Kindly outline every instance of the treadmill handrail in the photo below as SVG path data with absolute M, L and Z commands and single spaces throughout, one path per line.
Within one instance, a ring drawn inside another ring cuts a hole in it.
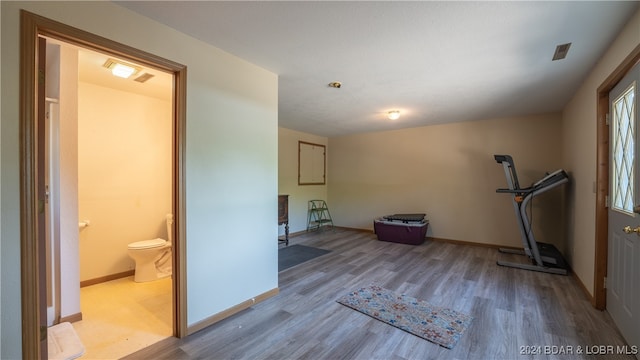
M 494 159 L 495 159 L 497 163 L 501 164 L 505 170 L 505 174 L 508 171 L 512 184 L 515 189 L 517 189 L 520 187 L 518 178 L 513 159 L 510 155 L 494 155 Z

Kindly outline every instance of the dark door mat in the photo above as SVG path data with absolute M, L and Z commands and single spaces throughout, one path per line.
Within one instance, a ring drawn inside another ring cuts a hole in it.
M 282 271 L 289 268 L 326 254 L 330 252 L 330 250 L 321 249 L 297 244 L 278 249 L 278 271 Z

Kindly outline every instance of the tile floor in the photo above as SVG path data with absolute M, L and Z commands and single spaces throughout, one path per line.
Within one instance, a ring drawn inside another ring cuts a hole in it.
M 172 336 L 172 315 L 171 278 L 167 278 L 145 283 L 135 283 L 132 276 L 81 288 L 81 307 L 83 320 L 73 323 L 74 328 L 85 347 L 85 354 L 79 359 L 117 359 L 168 337 Z

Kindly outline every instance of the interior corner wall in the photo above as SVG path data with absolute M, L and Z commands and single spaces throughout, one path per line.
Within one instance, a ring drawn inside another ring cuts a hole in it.
M 1 187 L 2 233 L 1 274 L 3 288 L 20 289 L 20 229 L 19 60 L 20 8 L 34 13 L 165 58 L 187 66 L 185 170 L 186 214 L 186 289 L 187 327 L 278 287 L 276 227 L 278 179 L 278 80 L 277 75 L 223 51 L 108 1 L 90 2 L 11 2 L 1 1 L 1 62 L 1 142 L 2 150 Z M 1 328 L 10 330 L 2 333 L 0 358 L 21 358 L 21 295 L 19 291 L 2 291 Z
M 280 127 L 278 130 L 278 186 L 279 194 L 285 194 L 289 195 L 289 221 L 290 233 L 305 231 L 307 226 L 307 217 L 308 201 L 318 199 L 327 201 L 327 185 L 298 185 L 298 142 L 303 141 L 327 146 L 328 142 L 328 138 L 311 134 L 288 129 Z M 282 225 L 279 230 L 279 235 L 284 235 L 284 228 Z M 328 164 L 328 154 L 331 150 L 327 147 L 326 149 L 327 153 L 326 159 Z M 332 205 L 328 202 L 329 209 L 332 210 Z M 328 170 L 325 175 L 328 179 Z
M 627 24 L 592 70 L 564 110 L 563 115 L 562 142 L 563 166 L 572 171 L 574 183 L 568 208 L 568 227 L 567 232 L 569 247 L 567 257 L 575 273 L 589 292 L 593 295 L 595 250 L 595 223 L 596 201 L 595 187 L 597 164 L 596 154 L 597 142 L 597 89 L 605 80 L 622 62 L 640 42 L 640 11 L 638 11 Z
M 505 174 L 501 165 L 494 160 L 493 154 L 508 154 L 513 156 L 521 186 L 528 186 L 543 177 L 546 172 L 556 170 L 562 162 L 559 156 L 561 122 L 560 113 L 518 118 L 496 119 L 429 126 L 400 130 L 362 134 L 329 139 L 329 199 L 334 223 L 339 226 L 367 229 L 372 229 L 374 218 L 395 213 L 426 213 L 429 221 L 428 236 L 445 239 L 508 246 L 522 247 L 511 198 L 508 194 L 496 194 L 496 189 L 506 187 Z M 533 228 L 539 241 L 554 243 L 562 247 L 562 205 L 565 190 L 555 189 L 538 197 L 533 202 Z

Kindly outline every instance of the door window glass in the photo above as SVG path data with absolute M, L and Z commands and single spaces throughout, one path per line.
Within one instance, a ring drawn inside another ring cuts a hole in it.
M 613 172 L 612 181 L 612 200 L 611 205 L 612 209 L 633 215 L 634 197 L 634 174 L 635 140 L 635 125 L 634 121 L 635 103 L 634 99 L 636 86 L 635 81 L 632 85 L 613 101 L 612 128 L 612 168 Z

